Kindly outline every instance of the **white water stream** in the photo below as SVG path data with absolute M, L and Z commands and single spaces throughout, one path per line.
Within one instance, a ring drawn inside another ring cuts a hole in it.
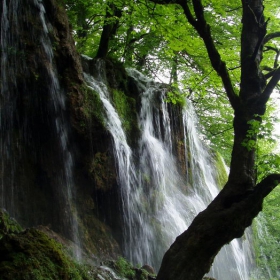
M 177 236 L 187 229 L 194 217 L 208 205 L 218 192 L 215 181 L 215 169 L 214 164 L 207 150 L 199 138 L 196 126 L 197 121 L 192 106 L 188 102 L 181 115 L 184 134 L 184 139 L 180 140 L 185 146 L 188 174 L 182 174 L 178 166 L 177 160 L 174 155 L 174 142 L 172 138 L 174 128 L 171 124 L 172 117 L 165 101 L 165 91 L 160 85 L 148 79 L 136 70 L 128 69 L 128 73 L 135 81 L 141 94 L 141 109 L 139 113 L 139 125 L 141 132 L 138 149 L 132 150 L 127 143 L 126 136 L 119 117 L 110 99 L 106 78 L 100 74 L 96 79 L 85 73 L 85 77 L 88 84 L 95 92 L 99 93 L 101 101 L 103 102 L 107 127 L 114 141 L 114 151 L 117 164 L 120 185 L 122 192 L 122 196 L 125 226 L 124 249 L 127 258 L 135 264 L 148 264 L 158 269 L 164 253 L 174 241 Z M 215 261 L 210 275 L 218 279 L 229 280 L 241 279 L 248 280 L 249 276 L 251 251 L 248 239 L 245 238 L 233 241 L 222 249 Z M 104 65 L 100 60 L 97 66 L 99 73 L 104 73 Z

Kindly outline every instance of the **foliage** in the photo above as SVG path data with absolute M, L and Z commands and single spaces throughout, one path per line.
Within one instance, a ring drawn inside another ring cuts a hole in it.
M 253 279 L 259 279 L 263 280 L 268 279 L 279 279 L 280 275 L 279 273 L 280 269 L 279 261 L 280 257 L 280 252 L 279 245 L 280 241 L 279 236 L 280 231 L 279 218 L 280 218 L 279 211 L 280 192 L 277 188 L 275 191 L 268 196 L 264 204 L 265 207 L 262 214 L 260 214 L 254 224 L 254 244 L 256 256 L 256 261 L 257 267 L 253 274 Z
M 131 278 L 135 277 L 135 270 L 134 270 L 132 265 L 125 259 L 121 257 L 119 257 L 117 261 L 115 263 L 115 267 L 120 276 L 125 277 L 129 279 L 133 279 Z
M 116 34 L 111 38 L 109 51 L 108 55 L 116 58 L 129 66 L 138 68 L 161 81 L 167 82 L 176 87 L 194 103 L 205 138 L 211 143 L 211 147 L 220 152 L 229 165 L 232 146 L 232 120 L 233 112 L 224 93 L 220 78 L 212 68 L 203 42 L 186 20 L 181 9 L 175 5 L 160 5 L 147 1 L 118 0 L 113 2 L 109 0 L 105 1 L 81 0 L 76 1 L 70 0 L 65 0 L 67 10 L 79 51 L 92 57 L 96 54 L 104 24 L 115 22 L 117 26 Z M 240 39 L 239 35 L 241 27 L 240 17 L 242 9 L 232 0 L 225 3 L 218 1 L 205 1 L 205 17 L 210 23 L 215 42 L 223 60 L 227 61 L 230 76 L 236 88 L 239 89 L 240 65 Z M 270 2 L 265 5 L 270 17 L 268 26 L 269 32 L 275 28 L 276 22 L 275 15 L 271 14 L 271 9 L 278 9 L 274 2 Z M 270 49 L 265 52 L 263 62 L 264 68 L 271 67 L 275 61 L 275 52 Z M 106 9 L 110 11 L 111 2 L 122 11 L 121 18 L 106 18 Z M 182 97 L 175 89 L 168 93 L 167 101 L 173 103 L 182 102 Z M 278 47 L 277 37 L 269 46 Z M 249 140 L 248 146 L 254 146 L 253 140 Z
M 175 88 L 172 88 L 171 91 L 167 92 L 166 96 L 166 102 L 168 102 L 174 104 L 178 104 L 183 107 L 186 105 L 186 98 L 184 94 L 179 90 Z
M 280 269 L 279 265 L 280 261 L 280 251 L 279 247 L 280 239 L 279 240 L 280 232 L 280 222 L 279 224 L 280 216 L 279 212 L 280 196 L 280 189 L 277 188 L 267 196 L 263 204 L 263 210 L 254 223 L 253 229 L 254 231 L 254 245 L 256 254 L 257 270 L 255 271 L 253 279 L 262 279 L 260 280 L 269 279 L 273 280 L 279 279 L 280 275 L 279 274 Z M 280 157 L 277 151 L 277 140 L 272 138 L 269 142 L 260 140 L 258 142 L 258 151 L 259 149 L 257 164 L 258 177 L 260 181 L 269 174 L 278 172 L 280 164 Z
M 13 219 L 9 217 L 8 213 L 3 210 L 0 210 L 0 240 L 5 234 L 18 233 L 22 231 L 22 230 L 21 226 Z

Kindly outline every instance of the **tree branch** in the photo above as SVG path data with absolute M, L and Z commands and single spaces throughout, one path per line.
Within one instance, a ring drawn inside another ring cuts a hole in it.
M 258 184 L 256 186 L 254 189 L 253 194 L 256 198 L 260 199 L 264 199 L 276 186 L 280 184 L 280 174 L 273 174 L 269 175 Z
M 266 29 L 269 18 L 264 24 L 259 26 L 259 38 L 257 44 L 255 48 L 255 50 L 252 55 L 252 60 L 255 61 L 255 59 L 256 59 L 261 48 L 264 44 L 264 40 L 266 33 Z
M 238 107 L 240 102 L 238 97 L 233 86 L 225 63 L 222 59 L 214 43 L 209 24 L 208 25 L 206 21 L 204 15 L 204 9 L 201 0 L 192 0 L 193 5 L 195 13 L 195 18 L 192 14 L 190 10 L 186 0 L 150 0 L 151 2 L 159 4 L 179 4 L 183 9 L 185 15 L 188 21 L 195 29 L 198 33 L 202 39 L 204 43 L 212 66 L 216 72 L 221 78 L 227 95 L 231 105 L 234 109 Z
M 264 75 L 264 78 L 267 80 L 273 76 L 276 70 L 277 69 L 271 69 L 269 72 Z
M 280 37 L 280 32 L 276 32 L 268 34 L 264 37 L 263 42 L 264 45 L 269 41 L 275 38 Z
M 178 4 L 178 1 L 176 0 L 149 0 L 152 2 L 156 4 Z
M 273 74 L 272 78 L 271 79 L 266 86 L 258 101 L 259 104 L 266 104 L 266 103 L 270 97 L 271 94 L 273 90 L 277 85 L 280 79 L 280 67 L 278 68 L 277 68 Z
M 236 94 L 229 75 L 225 62 L 222 60 L 220 55 L 214 43 L 209 24 L 208 25 L 206 21 L 204 15 L 204 10 L 200 0 L 192 0 L 193 4 L 196 18 L 191 14 L 187 1 L 179 0 L 178 2 L 182 7 L 184 11 L 186 17 L 189 22 L 196 30 L 204 42 L 210 61 L 212 66 L 216 72 L 221 78 L 228 97 L 231 105 L 234 109 L 238 107 L 239 103 L 239 99 Z
M 265 48 L 264 52 L 272 50 L 273 51 L 276 53 L 274 63 L 274 69 L 273 67 L 274 71 L 278 66 L 278 59 L 280 54 L 280 50 L 275 47 L 267 46 L 265 46 Z

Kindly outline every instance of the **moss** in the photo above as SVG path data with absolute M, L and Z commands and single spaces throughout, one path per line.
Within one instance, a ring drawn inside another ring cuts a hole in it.
M 223 159 L 219 152 L 215 152 L 214 155 L 216 170 L 217 172 L 216 177 L 216 181 L 219 188 L 220 189 L 222 189 L 226 183 L 228 179 L 228 175 L 227 173 L 225 164 Z
M 140 268 L 138 268 L 134 267 L 131 263 L 124 258 L 123 257 L 119 257 L 116 261 L 109 261 L 105 264 L 109 266 L 111 268 L 120 276 L 125 279 L 134 280 L 141 280 L 156 279 L 153 268 L 148 265 L 145 265 Z
M 123 64 L 119 61 L 111 57 L 111 58 L 105 60 L 106 68 L 106 74 L 109 87 L 112 88 L 125 92 L 126 92 L 128 96 L 131 92 L 127 89 L 128 76 Z
M 84 101 L 83 106 L 82 106 L 85 117 L 89 119 L 93 116 L 94 116 L 96 120 L 97 120 L 102 124 L 104 125 L 104 111 L 102 102 L 100 98 L 99 94 L 92 89 L 84 85 L 83 87 L 84 97 Z
M 12 233 L 18 233 L 22 231 L 22 229 L 20 225 L 13 219 L 10 218 L 8 214 L 4 211 L 0 210 L 0 237 L 1 239 L 4 235 Z
M 112 164 L 112 159 L 106 154 L 108 153 L 103 153 L 97 152 L 94 156 L 94 157 L 90 166 L 90 172 L 93 177 L 96 187 L 97 190 L 101 190 L 105 191 L 109 189 L 112 185 L 115 180 L 115 173 L 112 172 L 113 168 L 114 167 L 110 168 Z
M 87 279 L 81 268 L 66 256 L 61 245 L 49 237 L 44 233 L 35 229 L 29 229 L 17 234 L 6 234 L 0 241 L 0 274 L 2 280 L 9 279 L 18 280 L 16 279 L 33 280 L 53 279 L 78 280 Z
M 115 107 L 115 108 L 119 115 L 124 129 L 129 136 L 132 136 L 134 131 L 136 127 L 137 129 L 136 112 L 136 103 L 134 99 L 130 97 L 127 96 L 123 91 L 114 89 L 112 91 L 112 97 Z
M 130 263 L 125 259 L 123 257 L 119 257 L 115 263 L 114 261 L 113 267 L 118 273 L 121 277 L 124 277 L 130 279 L 134 279 L 135 275 L 135 271 L 131 263 Z

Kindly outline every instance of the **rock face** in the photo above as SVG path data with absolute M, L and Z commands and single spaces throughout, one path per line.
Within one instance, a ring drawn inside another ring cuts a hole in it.
M 4 208 L 25 227 L 44 225 L 72 240 L 79 239 L 80 245 L 87 251 L 101 258 L 113 257 L 120 253 L 120 247 L 123 240 L 123 226 L 120 191 L 117 184 L 116 165 L 111 147 L 112 141 L 101 116 L 101 105 L 99 97 L 88 89 L 84 81 L 83 68 L 95 76 L 96 68 L 96 61 L 86 62 L 83 58 L 83 67 L 80 55 L 76 52 L 63 3 L 59 1 L 4 0 L 0 5 L 1 21 L 1 110 L 0 131 L 2 137 L 0 141 L 0 182 L 0 207 Z M 139 133 L 136 120 L 136 108 L 139 101 L 136 87 L 126 73 L 122 64 L 106 60 L 106 73 L 112 96 L 124 117 L 130 121 L 125 124 L 131 147 L 137 145 L 137 137 Z
M 111 188 L 103 189 L 100 182 L 106 174 L 92 175 L 93 170 L 100 171 L 102 165 L 113 166 L 112 158 L 108 150 L 109 137 L 100 122 L 87 114 L 86 87 L 83 80 L 80 58 L 75 49 L 64 8 L 60 1 L 4 0 L 1 5 L 1 121 L 0 125 L 1 135 L 1 173 L 0 204 L 25 227 L 45 225 L 73 240 L 73 229 L 78 228 L 78 234 L 83 246 L 96 255 L 113 256 L 119 251 L 118 244 L 113 238 L 109 227 L 102 222 L 104 215 L 100 211 L 109 201 L 104 202 L 103 193 L 115 191 Z M 108 179 L 108 185 L 114 185 L 116 175 L 112 173 Z
M 45 279 L 61 280 L 59 279 L 84 280 L 90 280 L 101 279 L 108 280 L 129 279 L 133 280 L 156 279 L 143 269 L 135 268 L 124 259 L 120 258 L 116 261 L 108 261 L 104 264 L 94 263 L 92 258 L 85 257 L 83 264 L 76 263 L 71 254 L 71 250 L 75 245 L 70 241 L 60 236 L 46 227 L 40 226 L 36 228 L 31 228 L 23 230 L 19 224 L 15 220 L 10 218 L 8 214 L 0 209 L 0 272 L 1 280 L 11 280 L 32 279 L 36 280 Z

